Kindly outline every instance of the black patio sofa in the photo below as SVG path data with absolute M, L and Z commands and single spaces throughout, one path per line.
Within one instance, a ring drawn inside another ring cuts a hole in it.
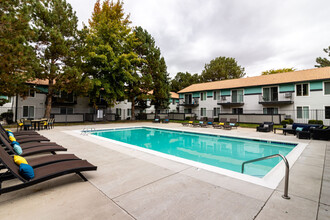
M 261 132 L 268 132 L 273 131 L 273 129 L 274 123 L 272 122 L 264 122 L 264 123 L 259 125 L 256 129 L 256 131 Z
M 329 126 L 325 128 L 318 128 L 312 129 L 312 137 L 313 139 L 322 140 L 330 140 L 330 126 Z

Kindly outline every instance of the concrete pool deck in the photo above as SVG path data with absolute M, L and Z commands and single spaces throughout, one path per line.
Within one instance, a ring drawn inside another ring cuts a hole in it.
M 295 136 L 269 133 L 259 133 L 252 129 L 237 128 L 230 131 L 210 128 L 196 128 L 184 127 L 180 124 L 173 123 L 165 124 L 137 123 L 119 123 L 117 124 L 100 124 L 96 125 L 57 127 L 51 130 L 42 130 L 40 133 L 68 149 L 68 153 L 73 153 L 99 167 L 96 172 L 84 172 L 89 182 L 83 182 L 78 175 L 68 175 L 11 193 L 0 195 L 0 213 L 1 219 L 23 218 L 28 219 L 172 219 L 330 219 L 330 142 L 326 141 L 306 140 L 299 140 Z M 173 128 L 191 131 L 199 131 L 258 138 L 304 143 L 309 144 L 295 163 L 290 165 L 289 200 L 282 199 L 283 189 L 283 180 L 275 190 L 267 188 L 240 180 L 187 165 L 114 144 L 104 147 L 104 141 L 98 140 L 91 142 L 86 139 L 69 135 L 67 131 L 82 129 L 86 127 L 105 128 L 125 127 L 130 125 L 139 126 L 152 126 L 164 128 Z

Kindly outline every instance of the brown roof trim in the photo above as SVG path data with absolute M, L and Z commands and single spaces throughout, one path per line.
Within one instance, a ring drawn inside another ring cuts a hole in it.
M 330 67 L 326 67 L 322 68 L 317 68 L 298 71 L 266 75 L 236 79 L 231 79 L 204 83 L 194 84 L 179 91 L 178 93 L 196 92 L 203 91 L 216 90 L 225 89 L 240 88 L 257 86 L 270 85 L 301 82 L 308 81 L 326 80 L 330 78 Z

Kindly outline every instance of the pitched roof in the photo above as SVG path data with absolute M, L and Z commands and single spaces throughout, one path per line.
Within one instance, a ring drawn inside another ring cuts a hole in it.
M 179 94 L 178 94 L 174 92 L 170 92 L 170 94 L 171 98 L 175 99 L 179 99 Z
M 204 83 L 194 84 L 183 89 L 178 92 L 179 93 L 194 92 L 201 91 L 214 90 L 225 89 L 246 87 L 266 85 L 278 84 L 308 81 L 327 79 L 330 79 L 330 67 L 325 67 L 323 68 L 319 68 L 290 72 L 267 75 L 265 75 L 236 79 L 232 79 L 210 82 Z

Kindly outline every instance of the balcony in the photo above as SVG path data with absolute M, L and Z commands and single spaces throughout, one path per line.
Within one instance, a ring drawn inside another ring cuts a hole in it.
M 180 106 L 191 107 L 195 107 L 199 106 L 199 98 L 192 98 L 190 99 L 181 99 L 179 100 L 179 104 Z
M 97 106 L 100 108 L 104 108 L 108 107 L 108 104 L 106 100 L 102 99 L 98 99 L 95 104 Z M 92 100 L 90 100 L 89 105 L 90 106 L 94 106 L 94 102 L 93 104 Z
M 60 106 L 58 105 L 64 106 L 68 106 L 77 104 L 77 101 L 76 96 L 75 96 L 72 94 L 63 94 L 60 96 L 56 96 L 52 98 L 52 105 L 55 106 Z
M 259 104 L 266 105 L 289 105 L 294 103 L 293 97 L 292 93 L 280 93 L 277 95 L 274 96 L 276 97 L 266 97 L 262 95 L 259 96 Z
M 243 96 L 244 95 L 239 95 L 235 96 L 221 96 L 220 101 L 219 99 L 217 104 L 222 106 L 225 107 L 231 107 L 240 106 L 244 105 Z

